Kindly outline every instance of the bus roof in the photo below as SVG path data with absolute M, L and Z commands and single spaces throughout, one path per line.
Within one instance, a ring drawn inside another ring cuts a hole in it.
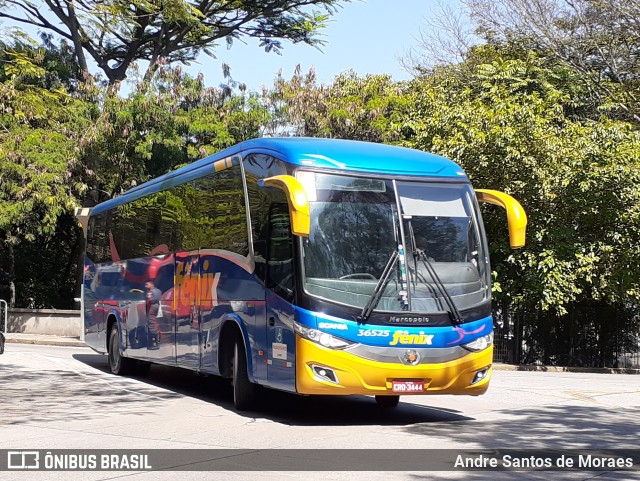
M 412 149 L 384 144 L 350 140 L 315 138 L 291 137 L 293 138 L 263 138 L 246 141 L 239 145 L 246 149 L 268 149 L 278 153 L 282 159 L 294 165 L 318 167 L 350 171 L 405 175 L 459 177 L 464 175 L 461 168 L 451 161 L 437 155 Z
M 181 183 L 214 172 L 213 163 L 219 160 L 253 152 L 273 155 L 292 165 L 335 170 L 343 172 L 367 172 L 380 175 L 398 175 L 458 179 L 464 182 L 468 180 L 463 170 L 452 161 L 438 155 L 408 148 L 368 142 L 336 139 L 296 137 L 287 138 L 258 138 L 245 141 L 135 187 L 124 194 L 94 207 L 92 214 L 96 214 Z

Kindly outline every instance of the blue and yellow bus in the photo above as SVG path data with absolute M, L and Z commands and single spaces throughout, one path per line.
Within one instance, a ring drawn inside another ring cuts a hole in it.
M 473 189 L 463 170 L 453 162 L 439 156 L 405 148 L 354 141 L 302 138 L 266 138 L 249 140 L 131 189 L 121 196 L 77 213 L 87 234 L 83 303 L 86 344 L 98 352 L 107 353 L 111 372 L 121 375 L 157 363 L 230 378 L 237 410 L 254 408 L 256 385 L 307 395 L 373 395 L 380 406 L 395 407 L 401 395 L 446 394 L 480 395 L 487 390 L 491 374 L 493 350 L 490 271 L 487 243 L 477 200 L 505 207 L 512 248 L 524 245 L 526 216 L 520 204 L 504 192 Z

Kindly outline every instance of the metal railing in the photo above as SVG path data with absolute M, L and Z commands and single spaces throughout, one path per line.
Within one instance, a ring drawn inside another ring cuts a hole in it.
M 8 318 L 8 305 L 6 301 L 2 299 L 0 299 L 0 306 L 4 306 L 2 310 L 4 315 L 4 317 L 3 334 L 6 335 L 7 334 Z
M 563 316 L 555 315 L 551 312 L 543 312 L 536 309 L 494 309 L 494 361 L 512 364 L 534 364 L 576 367 L 591 367 L 640 368 L 640 319 L 637 306 L 611 306 L 603 304 L 570 306 L 569 312 Z

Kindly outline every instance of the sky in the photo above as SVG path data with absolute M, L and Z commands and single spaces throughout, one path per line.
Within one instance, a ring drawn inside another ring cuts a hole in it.
M 246 45 L 237 40 L 229 51 L 223 41 L 215 50 L 216 59 L 201 54 L 197 63 L 188 68 L 189 72 L 195 74 L 201 71 L 205 76 L 205 83 L 211 87 L 223 81 L 221 66 L 224 62 L 230 66 L 233 79 L 246 84 L 249 90 L 260 90 L 263 85 L 271 87 L 279 69 L 285 78 L 291 78 L 298 63 L 304 73 L 314 66 L 319 83 L 330 83 L 336 75 L 352 69 L 359 75 L 388 73 L 396 80 L 408 80 L 409 74 L 401 67 L 399 59 L 417 45 L 421 27 L 425 27 L 428 18 L 432 17 L 438 10 L 438 0 L 355 0 L 343 5 L 331 19 L 328 27 L 322 31 L 326 43 L 321 51 L 305 44 L 294 44 L 283 42 L 282 55 L 264 52 L 257 41 L 248 41 Z M 439 1 L 455 9 L 459 4 L 458 0 Z
M 326 43 L 320 50 L 305 44 L 293 44 L 283 41 L 281 55 L 271 52 L 267 54 L 254 39 L 236 40 L 230 50 L 226 48 L 226 43 L 223 39 L 214 50 L 216 59 L 203 54 L 185 70 L 194 75 L 203 72 L 206 86 L 216 86 L 224 82 L 221 65 L 226 62 L 231 68 L 232 79 L 245 84 L 249 90 L 260 91 L 263 86 L 272 87 L 279 70 L 287 80 L 293 76 L 296 65 L 300 64 L 303 74 L 313 66 L 319 83 L 331 83 L 335 76 L 351 69 L 359 75 L 387 73 L 397 80 L 405 80 L 411 76 L 400 65 L 400 58 L 405 56 L 409 50 L 417 46 L 421 28 L 426 28 L 428 20 L 436 15 L 442 5 L 456 9 L 460 9 L 460 0 L 353 0 L 348 3 L 341 3 L 321 34 Z M 37 38 L 37 30 L 22 26 L 28 33 Z M 94 63 L 92 71 L 99 72 Z M 59 23 L 51 14 L 50 20 Z M 126 82 L 122 90 L 128 91 Z M 1 26 L 12 26 L 6 23 Z

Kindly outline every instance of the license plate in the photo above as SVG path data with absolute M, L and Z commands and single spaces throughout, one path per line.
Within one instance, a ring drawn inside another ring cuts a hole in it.
M 424 392 L 424 381 L 398 381 L 394 380 L 392 383 L 392 392 L 399 393 L 419 393 Z

